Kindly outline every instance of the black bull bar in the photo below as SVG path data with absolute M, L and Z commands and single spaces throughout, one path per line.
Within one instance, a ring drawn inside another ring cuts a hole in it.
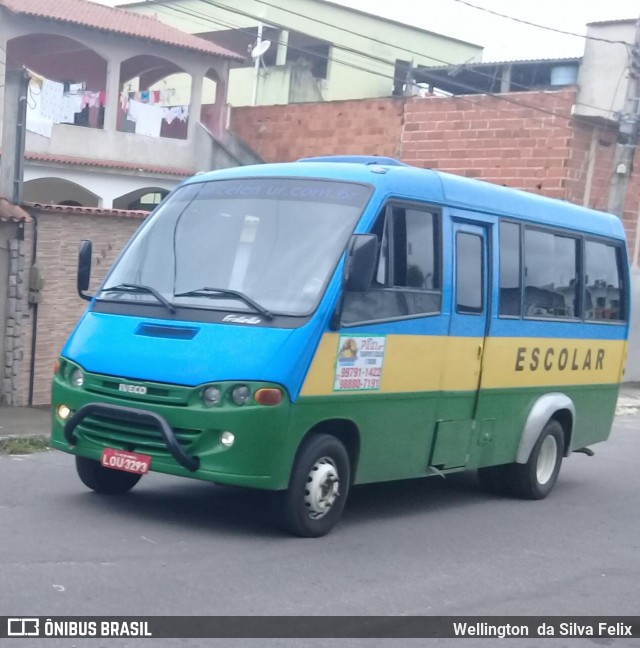
M 179 442 L 174 431 L 164 417 L 152 412 L 129 407 L 99 403 L 89 403 L 79 408 L 64 425 L 64 437 L 71 446 L 76 445 L 77 439 L 74 430 L 86 417 L 96 415 L 128 422 L 154 426 L 158 429 L 170 453 L 177 462 L 192 473 L 199 469 L 200 461 L 198 457 L 187 454 Z

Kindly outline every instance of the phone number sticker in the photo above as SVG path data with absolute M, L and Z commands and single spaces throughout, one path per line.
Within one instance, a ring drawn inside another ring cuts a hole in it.
M 379 390 L 384 360 L 386 338 L 381 336 L 353 335 L 351 336 L 340 336 L 334 381 L 334 391 L 354 391 Z

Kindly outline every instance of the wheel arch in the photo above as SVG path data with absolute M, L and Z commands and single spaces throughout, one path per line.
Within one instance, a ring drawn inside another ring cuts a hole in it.
M 565 433 L 563 456 L 569 456 L 575 421 L 575 407 L 573 401 L 566 394 L 558 392 L 541 395 L 533 405 L 526 420 L 516 457 L 516 463 L 524 464 L 528 461 L 534 446 L 547 422 L 551 419 L 557 420 L 562 426 Z
M 360 452 L 360 433 L 358 427 L 352 420 L 348 419 L 337 418 L 335 419 L 327 419 L 314 424 L 305 434 L 298 445 L 292 469 L 300 454 L 301 449 L 305 443 L 312 435 L 321 434 L 326 434 L 335 437 L 344 445 L 348 455 L 351 467 L 351 482 L 353 482 L 355 475 Z

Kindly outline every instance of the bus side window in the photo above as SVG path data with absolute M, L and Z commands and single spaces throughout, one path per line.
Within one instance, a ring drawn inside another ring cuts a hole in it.
M 521 313 L 521 261 L 520 238 L 520 225 L 515 223 L 502 221 L 500 225 L 499 263 L 500 267 L 499 316 L 511 316 L 518 317 Z
M 420 207 L 398 204 L 390 204 L 382 211 L 371 231 L 380 239 L 378 263 L 370 290 L 365 293 L 346 293 L 343 308 L 342 323 L 346 325 L 367 322 L 388 320 L 440 312 L 441 302 L 440 263 L 438 215 Z
M 620 269 L 620 249 L 604 243 L 586 240 L 585 245 L 585 319 L 589 320 L 620 321 L 625 318 L 624 311 L 622 283 Z
M 531 317 L 554 318 L 575 318 L 579 316 L 577 255 L 578 239 L 545 231 L 525 228 L 525 274 L 524 315 Z
M 456 236 L 456 308 L 458 313 L 471 314 L 479 314 L 483 312 L 484 306 L 483 281 L 483 240 L 481 236 L 465 232 L 458 232 Z

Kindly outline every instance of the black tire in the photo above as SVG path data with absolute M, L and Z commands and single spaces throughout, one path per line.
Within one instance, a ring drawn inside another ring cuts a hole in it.
M 142 475 L 117 470 L 104 467 L 98 461 L 90 459 L 84 457 L 76 456 L 76 467 L 78 475 L 85 486 L 100 494 L 111 495 L 123 494 L 129 491 L 137 484 Z
M 562 426 L 556 419 L 551 419 L 546 424 L 533 448 L 529 459 L 526 464 L 510 464 L 509 469 L 508 487 L 512 493 L 524 499 L 537 500 L 545 498 L 552 490 L 556 482 L 562 462 L 564 447 L 564 431 Z M 555 458 L 551 455 L 555 441 Z M 544 479 L 538 479 L 541 471 Z
M 329 532 L 340 518 L 346 502 L 351 478 L 351 468 L 348 454 L 343 444 L 336 438 L 327 434 L 314 434 L 305 440 L 299 451 L 292 473 L 288 489 L 282 493 L 279 502 L 282 526 L 289 532 L 300 537 L 320 537 Z M 314 473 L 319 480 L 314 484 Z M 311 483 L 315 488 L 309 490 Z

